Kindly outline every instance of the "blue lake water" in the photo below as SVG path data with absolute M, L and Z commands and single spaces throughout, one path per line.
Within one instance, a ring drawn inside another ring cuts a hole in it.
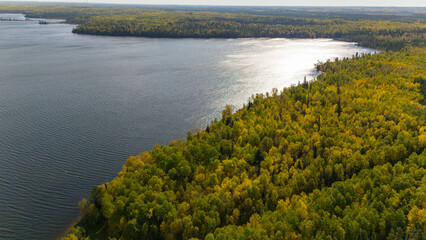
M 196 125 L 203 128 L 219 114 L 227 103 L 237 108 L 242 106 L 252 94 L 278 89 L 302 82 L 304 76 L 312 77 L 314 64 L 329 59 L 349 57 L 356 53 L 369 53 L 375 50 L 358 47 L 354 44 L 324 39 L 309 40 L 267 39 L 152 39 L 147 38 L 90 36 L 71 34 L 72 25 L 60 24 L 39 25 L 37 21 L 0 21 L 0 239 L 53 239 L 59 236 L 78 214 L 77 204 L 83 197 L 87 197 L 92 187 L 114 178 L 128 156 L 152 149 L 155 144 L 167 144 L 173 139 L 185 137 L 188 130 L 193 130 Z

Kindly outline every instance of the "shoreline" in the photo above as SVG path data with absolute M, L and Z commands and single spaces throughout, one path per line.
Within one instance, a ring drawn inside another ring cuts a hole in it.
M 63 239 L 72 228 L 74 228 L 77 223 L 81 220 L 83 216 L 79 215 L 79 216 L 73 219 L 70 224 L 67 225 L 66 229 L 59 234 L 58 237 L 53 238 L 56 240 L 60 240 Z

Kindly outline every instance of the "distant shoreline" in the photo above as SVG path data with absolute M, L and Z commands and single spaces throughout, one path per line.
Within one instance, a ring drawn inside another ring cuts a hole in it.
M 65 19 L 49 18 L 28 17 L 27 18 L 27 14 L 23 13 L 0 13 L 0 16 L 3 15 L 20 15 L 26 19 L 13 18 L 11 17 L 0 17 L 0 22 L 2 21 L 7 22 L 14 22 L 37 21 L 45 21 L 47 25 L 48 24 L 59 24 L 57 23 L 65 24 L 69 24 Z

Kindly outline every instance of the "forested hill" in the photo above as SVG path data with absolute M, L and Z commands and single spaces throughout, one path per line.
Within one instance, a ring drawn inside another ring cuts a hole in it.
M 233 113 L 229 106 L 224 110 L 221 119 L 213 122 L 203 131 L 188 133 L 187 138 L 174 141 L 168 146 L 157 145 L 152 151 L 128 158 L 122 170 L 114 180 L 94 188 L 89 199 L 80 202 L 82 220 L 67 234 L 66 239 L 202 239 L 426 239 L 426 117 L 425 101 L 426 89 L 426 49 L 411 47 L 403 51 L 361 56 L 317 65 L 324 73 L 315 82 L 306 82 L 279 92 L 274 89 L 270 94 L 254 96 L 243 108 Z
M 412 46 L 424 47 L 426 32 L 426 8 L 368 8 L 364 9 L 356 8 L 294 8 L 240 7 L 214 7 L 130 6 L 79 5 L 29 4 L 0 4 L 0 12 L 13 12 L 24 13 L 29 17 L 56 18 L 66 19 L 68 23 L 75 23 L 79 25 L 73 30 L 73 33 L 116 36 L 132 36 L 166 38 L 244 38 L 248 37 L 297 38 L 331 38 L 339 40 L 358 42 L 362 46 L 385 50 L 401 50 L 408 44 Z

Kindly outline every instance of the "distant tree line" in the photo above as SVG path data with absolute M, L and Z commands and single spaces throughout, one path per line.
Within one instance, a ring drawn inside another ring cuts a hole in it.
M 148 12 L 140 15 L 97 16 L 89 18 L 75 28 L 72 32 L 77 33 L 103 35 L 155 37 L 168 38 L 234 38 L 257 37 L 288 38 L 330 38 L 357 42 L 363 46 L 387 50 L 400 50 L 408 44 L 421 47 L 424 42 L 426 31 L 426 23 L 420 20 L 409 22 L 386 20 L 372 20 L 366 19 L 354 21 L 339 19 L 324 19 L 249 15 L 241 14 L 194 12 Z
M 74 33 L 116 36 L 131 36 L 169 38 L 235 38 L 258 37 L 283 38 L 331 38 L 339 40 L 358 42 L 362 46 L 385 50 L 399 50 L 404 48 L 408 45 L 419 47 L 424 47 L 426 32 L 426 14 L 414 11 L 396 11 L 365 9 L 301 9 L 297 10 L 265 8 L 260 11 L 256 11 L 251 8 L 185 7 L 111 7 L 76 5 L 54 5 L 46 4 L 42 5 L 0 4 L 0 12 L 14 12 L 25 13 L 28 17 L 51 18 L 59 18 L 66 19 L 68 23 L 74 23 L 79 25 L 73 30 Z

